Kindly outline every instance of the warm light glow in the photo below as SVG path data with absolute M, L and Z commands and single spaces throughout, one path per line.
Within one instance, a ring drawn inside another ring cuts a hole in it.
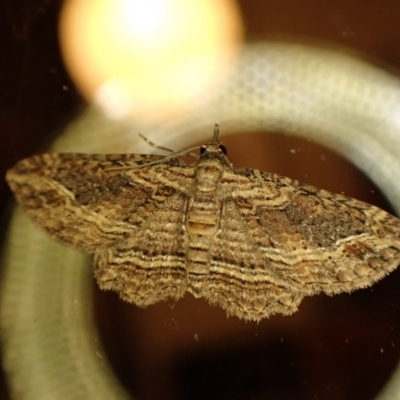
M 120 19 L 123 25 L 127 27 L 127 32 L 130 28 L 131 30 L 132 37 L 136 37 L 141 38 L 145 41 L 152 40 L 158 40 L 161 31 L 162 33 L 168 25 L 168 20 L 173 17 L 170 13 L 171 10 L 168 8 L 166 2 L 162 0 L 155 0 L 139 1 L 125 0 L 119 9 L 120 15 Z
M 233 1 L 224 0 L 70 0 L 65 3 L 60 22 L 60 35 L 64 59 L 72 77 L 89 101 L 95 101 L 113 118 L 146 118 L 156 115 L 160 119 L 188 111 L 214 86 L 224 79 L 237 52 L 242 33 L 239 15 Z

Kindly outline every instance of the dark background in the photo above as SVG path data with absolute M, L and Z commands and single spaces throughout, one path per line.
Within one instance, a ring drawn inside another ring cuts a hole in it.
M 96 314 L 110 359 L 121 379 L 130 392 L 141 399 L 311 399 L 371 400 L 380 390 L 400 359 L 400 271 L 396 271 L 372 288 L 330 298 L 322 295 L 307 299 L 301 304 L 299 312 L 289 317 L 275 316 L 258 324 L 244 323 L 234 318 L 227 319 L 222 310 L 188 296 L 176 303 L 164 303 L 142 310 L 122 302 L 112 293 L 95 293 Z M 1 175 L 19 159 L 44 149 L 51 139 L 84 105 L 63 68 L 58 46 L 57 31 L 57 18 L 61 2 L 52 0 L 1 0 L 0 19 L 0 170 Z M 396 0 L 338 0 L 332 1 L 310 0 L 244 0 L 240 3 L 248 40 L 279 36 L 325 41 L 355 50 L 397 69 L 400 65 L 400 3 Z M 249 166 L 281 173 L 333 191 L 342 192 L 388 209 L 388 205 L 374 186 L 349 163 L 325 149 L 303 140 L 276 133 L 269 135 L 256 133 L 223 139 L 235 166 Z M 0 184 L 0 202 L 5 230 L 6 208 L 11 196 L 3 180 Z M 7 389 L 3 383 L 0 399 L 7 399 Z M 292 148 L 300 149 L 296 154 L 289 153 Z

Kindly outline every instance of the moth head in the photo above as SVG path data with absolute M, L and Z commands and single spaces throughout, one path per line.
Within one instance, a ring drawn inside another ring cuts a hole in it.
M 227 155 L 227 150 L 225 146 L 219 143 L 218 148 L 226 157 Z M 200 149 L 200 155 L 203 155 L 208 149 L 209 151 L 209 146 L 201 146 Z

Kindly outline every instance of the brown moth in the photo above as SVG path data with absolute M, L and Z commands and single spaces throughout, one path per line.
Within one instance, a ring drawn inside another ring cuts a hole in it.
M 251 169 L 235 169 L 228 160 L 219 141 L 217 124 L 212 141 L 201 148 L 201 154 L 194 164 L 186 164 L 177 158 L 181 153 L 166 157 L 155 155 L 121 154 L 115 155 L 59 154 L 36 155 L 21 161 L 7 172 L 6 178 L 18 201 L 36 224 L 47 231 L 57 241 L 94 255 L 94 274 L 101 289 L 115 290 L 122 299 L 143 307 L 168 298 L 179 299 L 188 291 L 198 298 L 202 297 L 226 310 L 227 314 L 247 320 L 260 320 L 276 313 L 287 315 L 296 311 L 303 297 L 323 292 L 331 295 L 369 286 L 396 268 L 400 262 L 400 220 L 377 207 L 338 194 L 334 194 L 279 175 Z

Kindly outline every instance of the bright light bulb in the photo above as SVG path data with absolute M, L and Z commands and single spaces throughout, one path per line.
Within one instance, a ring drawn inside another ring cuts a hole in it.
M 165 30 L 165 27 L 171 17 L 166 2 L 162 0 L 148 0 L 144 1 L 138 0 L 124 0 L 117 11 L 121 14 L 120 19 L 126 27 L 127 32 L 131 31 L 133 35 L 146 41 L 150 39 L 157 39 L 162 31 Z
M 211 88 L 215 88 L 225 78 L 236 54 L 242 37 L 242 30 L 239 14 L 232 0 L 70 0 L 65 2 L 60 21 L 60 35 L 63 55 L 71 76 L 86 98 L 100 106 L 106 113 L 115 118 L 152 118 L 167 119 L 191 110 Z

